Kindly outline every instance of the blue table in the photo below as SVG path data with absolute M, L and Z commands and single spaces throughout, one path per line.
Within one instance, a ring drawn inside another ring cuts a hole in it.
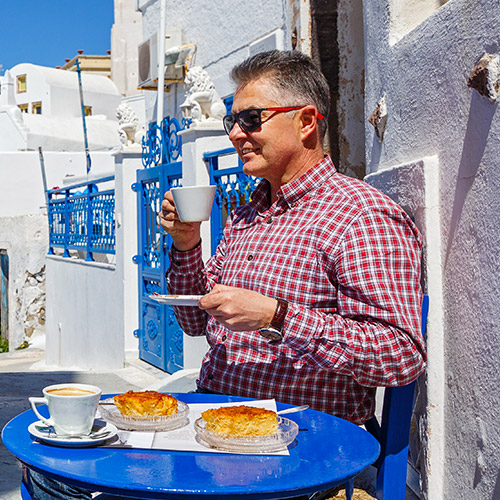
M 282 498 L 315 492 L 343 484 L 376 460 L 379 454 L 379 444 L 368 432 L 349 422 L 325 413 L 310 410 L 286 416 L 298 423 L 300 431 L 296 441 L 289 446 L 290 456 L 241 455 L 132 449 L 90 448 L 62 448 L 33 442 L 26 428 L 37 419 L 31 409 L 11 420 L 3 429 L 2 440 L 7 449 L 32 469 L 69 484 L 127 497 L 152 498 L 193 498 L 205 495 L 213 497 L 258 499 L 267 498 Z M 191 394 L 172 394 L 187 403 L 245 402 L 246 398 L 206 394 Z M 278 409 L 284 409 L 291 405 L 277 403 Z

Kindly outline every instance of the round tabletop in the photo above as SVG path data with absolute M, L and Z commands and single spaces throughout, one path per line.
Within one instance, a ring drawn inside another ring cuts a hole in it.
M 28 426 L 38 419 L 31 409 L 11 420 L 3 429 L 2 440 L 7 449 L 28 466 L 60 481 L 92 490 L 139 498 L 185 498 L 207 495 L 228 498 L 284 498 L 323 490 L 342 484 L 377 459 L 380 445 L 367 431 L 351 423 L 320 411 L 309 410 L 285 416 L 297 423 L 300 429 L 297 438 L 289 447 L 289 456 L 267 455 L 245 455 L 141 449 L 117 449 L 100 447 L 84 448 L 63 448 L 37 442 L 29 435 Z M 249 400 L 245 398 L 209 394 L 185 393 L 171 395 L 187 403 L 210 403 L 237 402 Z M 278 410 L 291 406 L 277 403 Z

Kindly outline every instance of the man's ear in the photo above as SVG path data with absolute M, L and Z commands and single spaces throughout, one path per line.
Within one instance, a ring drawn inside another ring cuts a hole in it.
M 318 134 L 318 117 L 317 119 L 318 112 L 314 105 L 308 105 L 298 111 L 300 123 L 300 130 L 301 138 L 303 142 L 309 142 L 313 136 Z

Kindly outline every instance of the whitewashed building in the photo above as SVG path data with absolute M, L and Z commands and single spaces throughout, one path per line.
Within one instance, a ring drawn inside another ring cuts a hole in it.
M 24 63 L 14 66 L 1 77 L 0 112 L 0 125 L 2 132 L 0 139 L 0 151 L 22 151 L 43 149 L 49 151 L 82 151 L 84 142 L 78 75 L 74 72 Z M 82 83 L 88 139 L 91 148 L 105 150 L 120 144 L 116 132 L 116 109 L 122 100 L 117 88 L 111 80 L 102 76 L 82 73 Z

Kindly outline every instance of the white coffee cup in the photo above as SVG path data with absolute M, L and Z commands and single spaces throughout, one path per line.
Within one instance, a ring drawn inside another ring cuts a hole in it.
M 193 222 L 209 220 L 216 189 L 216 186 L 211 186 L 192 186 L 171 188 L 171 191 L 179 218 L 183 222 Z
M 45 387 L 42 391 L 44 397 L 28 397 L 33 410 L 42 423 L 49 426 L 53 426 L 57 435 L 90 435 L 99 401 L 102 392 L 99 387 L 91 385 L 75 383 L 65 383 Z M 46 404 L 48 407 L 50 419 L 40 414 L 37 408 L 37 404 Z

